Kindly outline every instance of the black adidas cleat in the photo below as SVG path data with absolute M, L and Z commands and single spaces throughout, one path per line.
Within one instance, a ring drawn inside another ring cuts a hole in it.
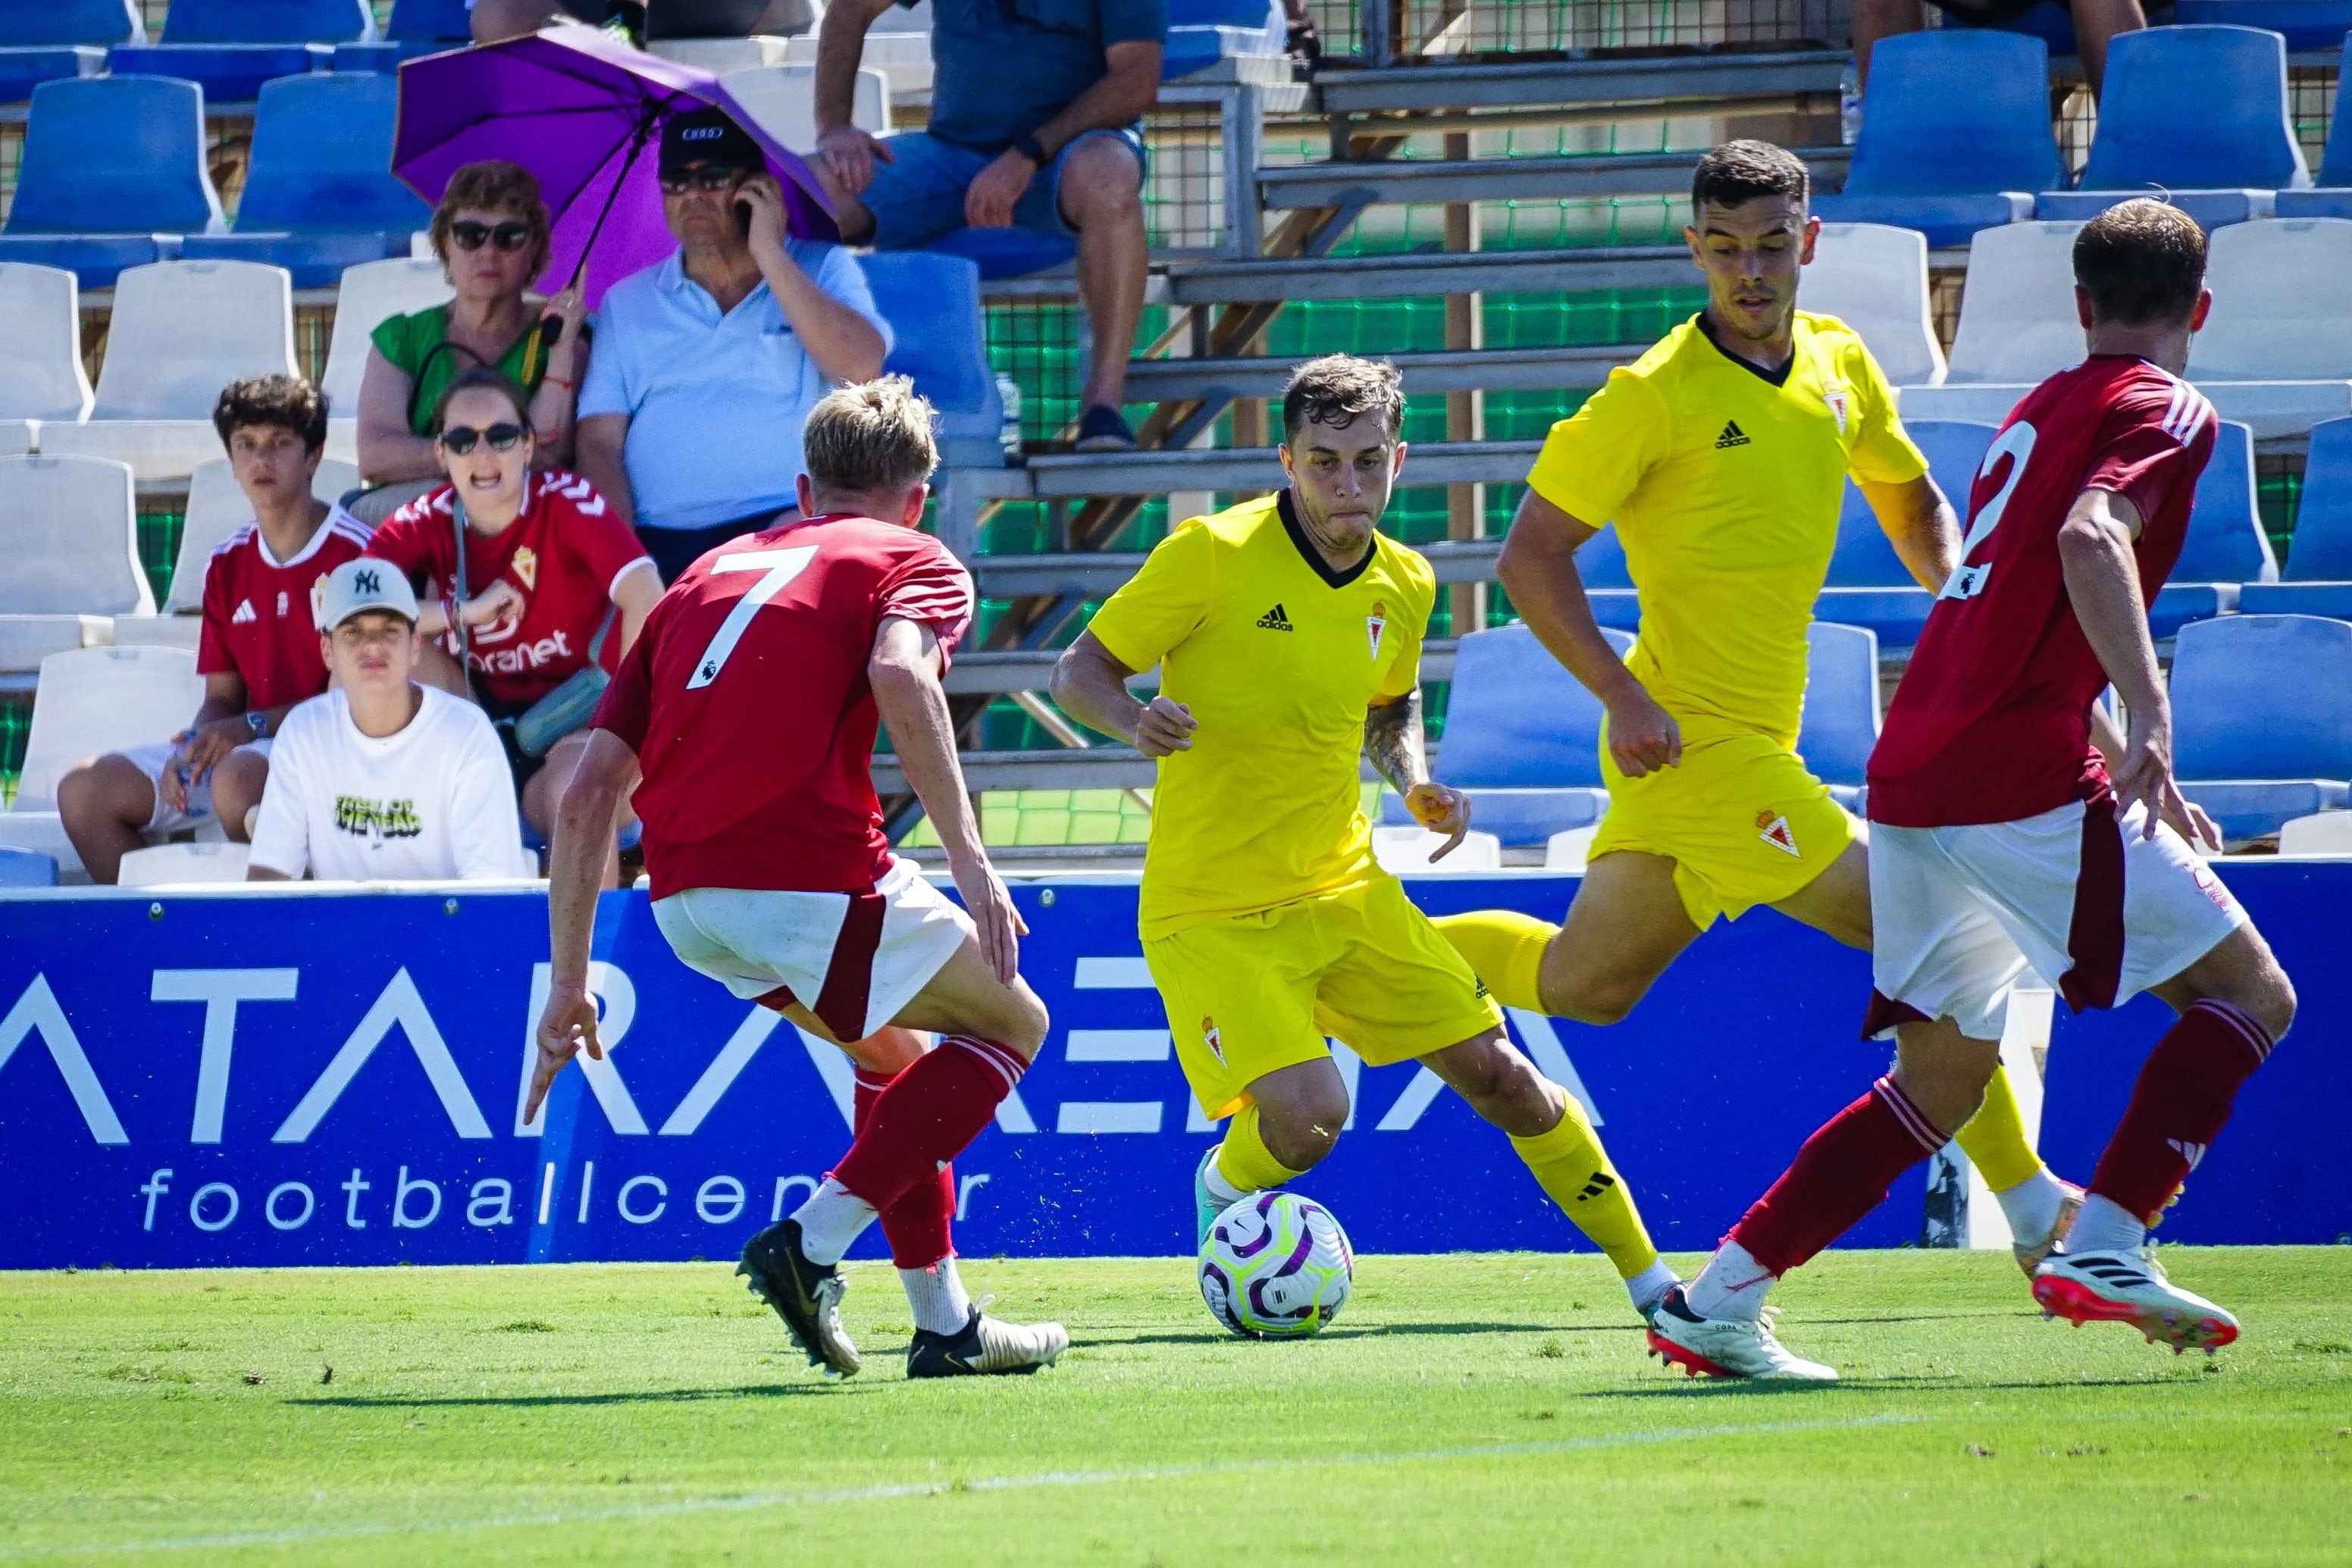
M 1010 1323 L 987 1316 L 975 1307 L 962 1331 L 949 1335 L 917 1330 L 909 1348 L 907 1376 L 910 1379 L 965 1375 L 1030 1374 L 1054 1363 L 1070 1343 L 1063 1325 L 1052 1322 L 1029 1325 Z
M 802 1250 L 800 1226 L 788 1218 L 756 1234 L 746 1246 L 737 1273 L 748 1278 L 750 1290 L 775 1311 L 811 1364 L 840 1376 L 855 1375 L 862 1367 L 861 1356 L 841 1325 L 839 1307 L 845 1285 L 835 1266 L 814 1264 Z

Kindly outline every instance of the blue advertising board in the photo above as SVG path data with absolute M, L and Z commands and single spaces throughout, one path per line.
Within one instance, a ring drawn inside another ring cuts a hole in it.
M 720 1258 L 801 1199 L 848 1144 L 846 1059 L 676 963 L 638 892 L 604 897 L 595 948 L 610 1061 L 562 1078 L 539 1126 L 519 1119 L 548 950 L 542 893 L 459 888 L 392 893 L 321 890 L 45 894 L 0 900 L 0 1267 L 315 1265 Z M 1665 1249 L 1710 1247 L 1815 1126 L 1884 1071 L 1886 1048 L 1856 1040 L 1867 960 L 1772 914 L 1710 932 L 1624 1023 L 1603 1030 L 1515 1013 L 1521 1045 L 1585 1101 Z M 1055 1020 L 1035 1067 L 959 1166 L 959 1248 L 972 1255 L 1170 1255 L 1189 1249 L 1191 1173 L 1212 1131 L 1187 1094 L 1138 947 L 1132 878 L 1088 877 L 1014 885 L 1029 926 L 1023 967 Z M 2191 1241 L 2333 1241 L 2352 1229 L 2342 1115 L 2352 1077 L 2341 1049 L 2352 999 L 2338 960 L 2352 866 L 2279 862 L 2223 868 L 2303 986 L 2303 1021 L 2242 1096 L 2238 1119 L 2163 1233 Z M 1306 1183 L 1369 1251 L 1584 1248 L 1502 1139 L 1418 1065 L 1363 1069 L 1343 1055 L 1356 1097 L 1349 1135 Z M 2145 998 L 2116 1014 L 2058 1021 L 2042 1139 L 2062 1174 L 2086 1173 L 2166 1013 Z M 1556 917 L 1575 888 L 1569 877 L 1506 873 L 1420 879 L 1408 885 L 1433 913 L 1506 906 Z M 1847 1243 L 1902 1246 L 1919 1236 L 1923 1178 L 1916 1172 Z

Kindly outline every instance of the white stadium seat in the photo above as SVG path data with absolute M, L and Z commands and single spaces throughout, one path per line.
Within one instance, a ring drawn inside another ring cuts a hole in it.
M 54 795 L 60 777 L 78 763 L 95 755 L 168 739 L 185 727 L 201 703 L 204 685 L 190 651 L 151 647 L 92 647 L 53 653 L 43 660 L 14 808 L 0 814 L 0 846 L 27 849 L 56 856 L 63 869 L 79 871 L 80 862 L 57 816 Z
M 20 263 L 0 263 L 0 423 L 30 421 L 78 422 L 88 415 L 94 397 L 81 358 L 77 278 L 70 270 Z
M 2352 811 L 2336 810 L 2291 819 L 2282 826 L 2277 852 L 2282 855 L 2294 855 L 2352 858 Z
M 1413 825 L 1373 827 L 1372 846 L 1377 862 L 1392 873 L 1407 874 L 1429 872 L 1490 871 L 1501 868 L 1501 841 L 1496 834 L 1474 830 L 1465 836 L 1464 842 L 1442 861 L 1432 862 L 1430 856 L 1445 842 L 1444 837 Z
M 0 671 L 23 672 L 43 667 L 47 655 L 110 641 L 112 615 L 153 613 L 153 598 L 138 559 L 131 472 L 121 463 L 84 457 L 15 456 L 0 458 L 0 559 L 9 563 L 0 573 Z
M 2215 298 L 2206 327 L 2193 339 L 2187 376 L 2212 401 L 2222 418 L 2249 423 L 2256 439 L 2305 435 L 2315 423 L 2352 413 L 2352 322 L 2333 302 L 2335 288 L 2352 273 L 2352 219 L 2312 218 L 2256 221 L 2220 227 L 2211 236 L 2207 277 Z
M 185 517 L 169 588 L 160 614 L 118 616 L 112 623 L 112 640 L 115 643 L 197 648 L 205 575 L 214 549 L 239 528 L 252 520 L 252 509 L 236 482 L 228 459 L 221 456 L 199 465 L 191 476 Z M 325 457 L 313 479 L 313 497 L 331 505 L 359 484 L 354 465 Z
M 1801 274 L 1800 308 L 1838 318 L 1859 333 L 1892 385 L 1938 385 L 1946 376 L 1945 358 L 1933 327 L 1926 237 L 1918 231 L 1873 224 L 1824 224 L 1812 261 Z
M 43 426 L 42 452 L 111 458 L 129 463 L 140 480 L 184 480 L 197 464 L 220 451 L 210 416 L 223 386 L 239 378 L 272 373 L 299 374 L 294 350 L 290 276 L 284 268 L 241 261 L 169 261 L 126 268 L 118 279 L 108 344 L 90 418 L 83 423 Z
M 347 463 L 356 463 L 356 408 L 363 371 L 374 329 L 392 316 L 410 313 L 449 301 L 454 295 L 441 264 L 428 254 L 424 257 L 396 257 L 348 267 L 341 276 L 331 337 L 321 382 L 331 411 L 328 455 Z
M 861 68 L 877 70 L 886 78 L 893 103 L 929 94 L 933 87 L 934 64 L 927 14 L 921 19 L 924 30 L 882 31 L 883 26 L 904 30 L 915 19 L 908 12 L 894 7 L 865 37 L 860 57 Z M 816 60 L 817 37 L 814 33 L 790 39 L 785 57 L 787 62 L 813 66 Z
M 249 855 L 248 844 L 221 841 L 164 843 L 127 852 L 121 860 L 116 884 L 131 888 L 245 882 Z
M 1940 387 L 1905 388 L 1900 397 L 1906 419 L 1937 419 L 2000 424 L 2018 399 L 2046 377 L 2084 359 L 2084 337 L 2075 313 L 2072 249 L 2080 222 L 2029 222 L 1985 229 L 1971 242 L 1960 317 L 1947 374 Z
M 809 64 L 780 64 L 728 72 L 722 79 L 742 106 L 772 138 L 789 150 L 805 152 L 814 150 L 816 134 L 814 117 L 814 66 Z M 880 70 L 861 68 L 856 74 L 853 108 L 853 124 L 871 133 L 881 134 L 890 130 L 888 82 Z

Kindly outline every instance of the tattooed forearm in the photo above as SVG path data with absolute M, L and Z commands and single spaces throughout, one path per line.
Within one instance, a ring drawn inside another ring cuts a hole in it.
M 1420 691 L 1416 689 L 1401 698 L 1369 707 L 1366 717 L 1362 755 L 1370 762 L 1376 772 L 1402 795 L 1427 779 Z

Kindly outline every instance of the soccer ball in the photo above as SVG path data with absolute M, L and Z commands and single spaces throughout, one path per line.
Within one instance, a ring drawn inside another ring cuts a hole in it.
M 1331 1322 L 1346 1301 L 1352 1284 L 1353 1252 L 1343 1228 L 1328 1210 L 1312 1200 L 1284 1189 L 1249 1195 L 1225 1209 L 1213 1224 L 1199 1253 L 1199 1280 L 1203 1298 L 1215 1319 L 1234 1333 L 1251 1338 L 1301 1337 L 1316 1333 Z

